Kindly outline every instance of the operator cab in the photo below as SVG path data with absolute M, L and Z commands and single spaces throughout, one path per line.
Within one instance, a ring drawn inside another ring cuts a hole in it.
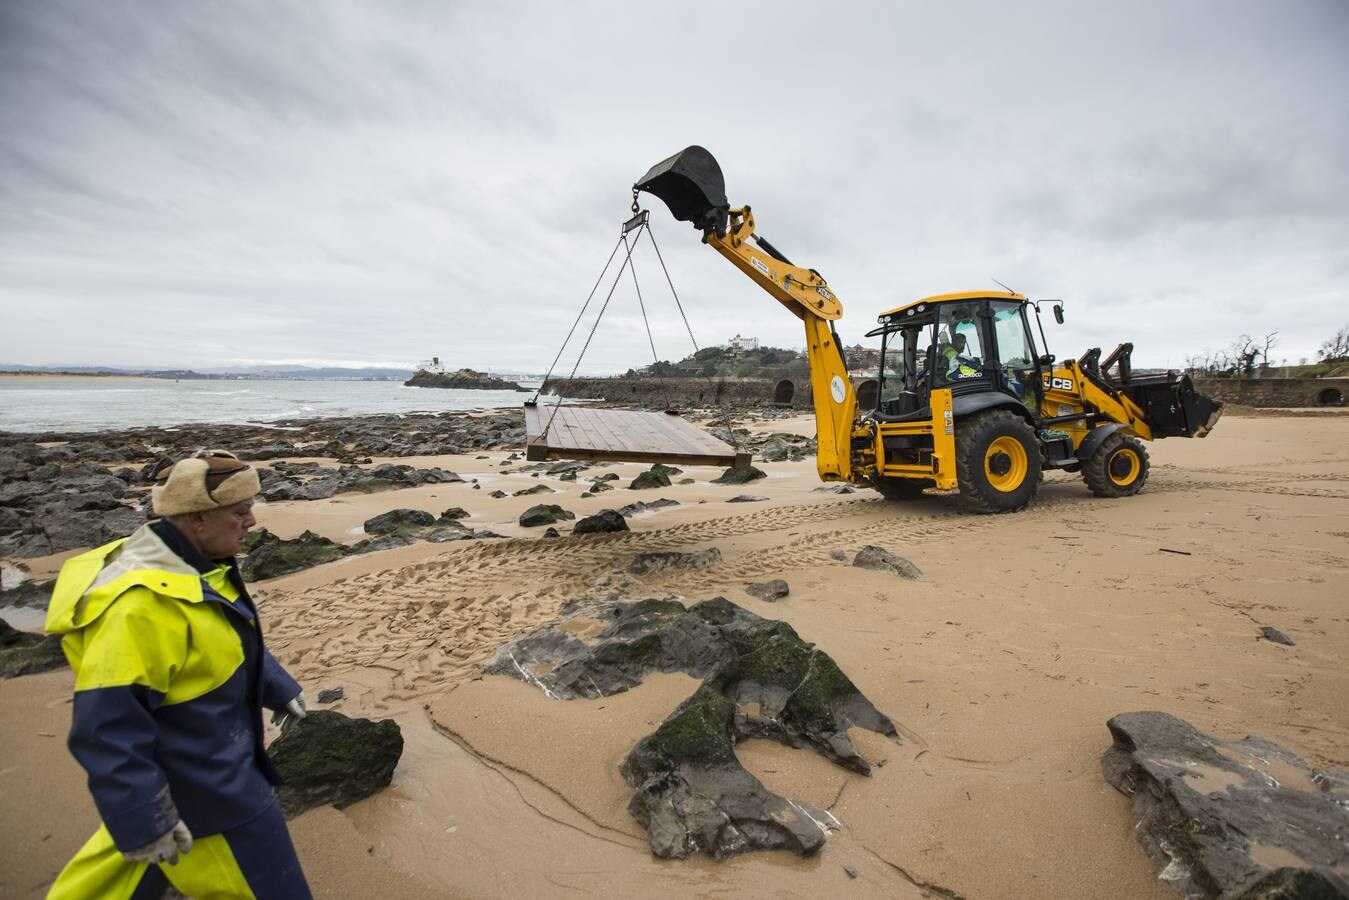
M 878 377 L 876 409 L 870 415 L 880 421 L 906 421 L 930 417 L 929 399 L 932 388 L 950 388 L 954 399 L 992 392 L 1006 396 L 1024 407 L 1030 418 L 1038 413 L 1042 388 L 1041 358 L 1037 354 L 1025 308 L 1031 304 L 1024 296 L 1008 292 L 971 292 L 933 296 L 883 313 L 878 318 L 880 326 L 866 335 L 882 337 L 882 361 Z

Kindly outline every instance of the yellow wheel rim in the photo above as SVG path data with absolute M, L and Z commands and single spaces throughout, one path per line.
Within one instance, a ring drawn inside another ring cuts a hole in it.
M 1137 452 L 1130 448 L 1126 447 L 1115 452 L 1107 462 L 1107 473 L 1114 484 L 1121 487 L 1127 487 L 1135 481 L 1141 471 L 1141 462 Z
M 986 478 L 992 487 L 1001 492 L 1012 492 L 1024 483 L 1029 469 L 1027 453 L 1022 443 L 1013 437 L 1004 435 L 993 440 L 987 449 L 984 462 Z

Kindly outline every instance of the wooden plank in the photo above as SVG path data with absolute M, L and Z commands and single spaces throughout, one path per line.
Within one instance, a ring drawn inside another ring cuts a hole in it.
M 691 465 L 723 465 L 748 464 L 746 455 L 676 415 L 638 411 L 566 406 L 525 406 L 527 459 L 585 459 L 642 462 L 667 462 Z

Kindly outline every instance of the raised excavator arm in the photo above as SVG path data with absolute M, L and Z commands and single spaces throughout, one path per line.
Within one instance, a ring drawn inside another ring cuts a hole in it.
M 703 242 L 715 249 L 804 323 L 818 438 L 817 467 L 822 481 L 849 480 L 851 473 L 851 439 L 858 402 L 846 370 L 842 347 L 831 323 L 843 315 L 842 305 L 815 269 L 797 267 L 767 241 L 755 234 L 755 222 L 749 206 L 731 209 L 725 195 L 724 177 L 714 157 L 701 146 L 691 146 L 656 165 L 634 185 L 634 194 L 643 190 L 663 200 L 677 219 L 690 222 L 703 233 Z

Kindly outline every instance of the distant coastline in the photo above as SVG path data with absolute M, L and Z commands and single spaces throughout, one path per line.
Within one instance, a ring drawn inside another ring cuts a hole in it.
M 51 371 L 0 371 L 0 379 L 9 380 L 60 379 L 81 378 L 107 380 L 150 380 L 152 376 L 136 374 Z

